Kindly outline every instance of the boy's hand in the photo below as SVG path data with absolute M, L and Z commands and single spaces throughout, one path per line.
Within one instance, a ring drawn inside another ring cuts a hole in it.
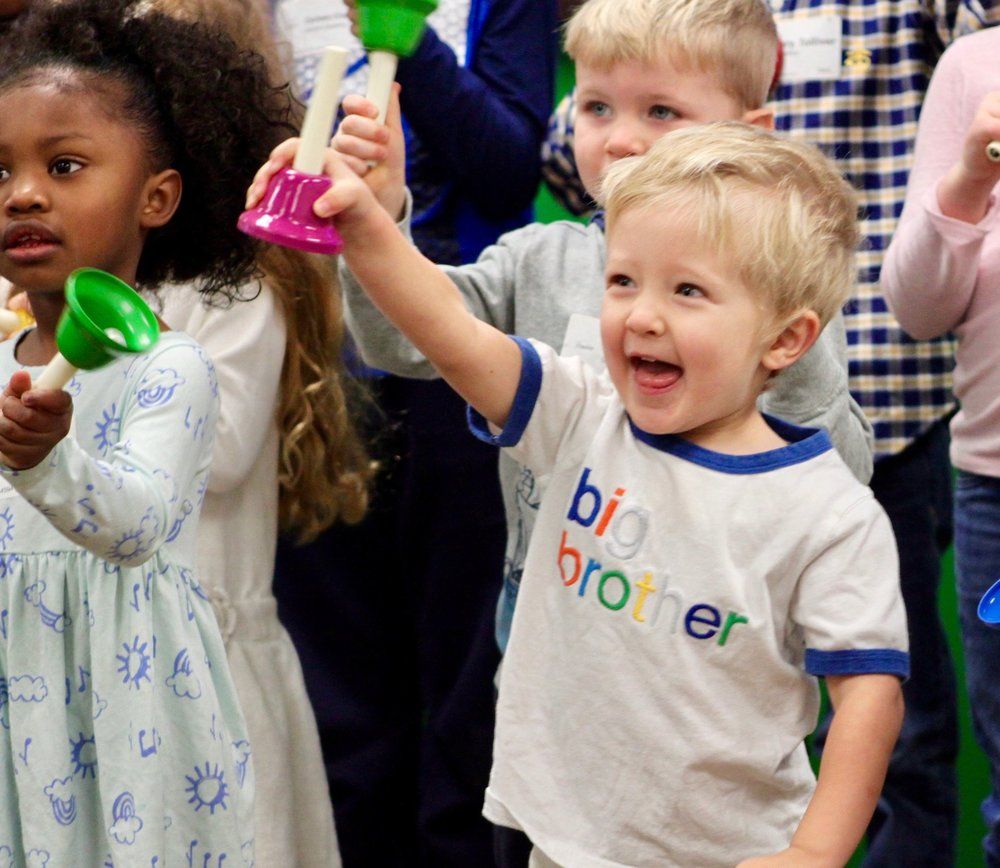
M 347 163 L 345 158 L 331 148 L 326 148 L 321 172 L 333 181 L 333 185 L 314 202 L 313 209 L 317 216 L 324 218 L 340 215 L 338 226 L 350 224 L 364 218 L 368 212 L 368 206 L 377 208 L 378 204 L 370 190 Z M 300 139 L 292 138 L 281 143 L 272 150 L 268 160 L 258 171 L 247 192 L 246 209 L 254 207 L 262 198 L 272 177 L 285 167 L 291 165 L 298 150 Z
M 63 390 L 32 389 L 30 376 L 23 370 L 14 373 L 0 398 L 0 451 L 6 464 L 13 469 L 22 470 L 36 466 L 45 458 L 58 442 L 68 434 L 72 415 L 72 398 Z
M 331 148 L 325 152 L 324 171 L 333 181 L 331 187 L 314 202 L 314 211 L 320 218 L 335 218 L 335 225 L 349 246 L 354 238 L 363 239 L 367 224 L 373 217 L 385 220 L 383 210 L 368 186 L 347 163 L 345 158 Z
M 366 146 L 359 137 L 354 137 L 346 144 L 350 153 L 342 155 L 330 148 L 325 152 L 323 173 L 335 180 L 332 167 L 335 162 L 345 168 L 349 175 L 356 179 L 363 175 L 379 202 L 397 223 L 405 203 L 405 175 L 398 95 L 398 88 L 394 86 L 394 94 L 391 100 L 385 128 L 368 119 L 360 116 L 353 126 L 372 126 L 385 130 L 388 144 L 376 146 L 383 148 L 390 166 L 369 169 L 364 157 L 356 156 L 359 148 Z M 245 209 L 254 208 L 263 197 L 273 176 L 283 169 L 292 165 L 301 140 L 297 137 L 286 140 L 273 149 L 267 161 L 257 172 L 247 192 Z M 332 188 L 316 200 L 314 207 L 316 215 L 323 217 L 340 212 L 344 208 L 330 207 Z M 392 153 L 394 130 L 398 131 L 398 165 Z M 360 103 L 373 105 L 359 96 Z
M 283 169 L 291 165 L 298 150 L 300 139 L 295 137 L 286 140 L 275 147 L 269 155 L 268 161 L 258 170 L 247 191 L 245 208 L 250 209 L 256 206 L 264 195 L 273 176 Z
M 345 115 L 331 143 L 333 148 L 341 154 L 354 171 L 366 181 L 380 203 L 396 222 L 401 218 L 405 203 L 405 145 L 399 101 L 399 84 L 393 84 L 385 125 L 377 123 L 378 109 L 370 100 L 356 94 L 345 96 L 342 105 Z

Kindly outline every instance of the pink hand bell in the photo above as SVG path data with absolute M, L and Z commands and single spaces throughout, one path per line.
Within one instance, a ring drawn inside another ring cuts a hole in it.
M 269 242 L 312 253 L 337 254 L 342 250 L 343 243 L 331 220 L 318 217 L 313 210 L 314 203 L 331 185 L 331 180 L 322 173 L 324 151 L 329 141 L 341 83 L 347 63 L 347 50 L 330 46 L 325 51 L 303 124 L 300 145 L 292 167 L 281 170 L 272 179 L 258 207 L 243 212 L 238 221 L 238 228 L 245 233 Z

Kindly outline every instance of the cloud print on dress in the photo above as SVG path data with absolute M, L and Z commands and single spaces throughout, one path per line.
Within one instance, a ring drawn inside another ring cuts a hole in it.
M 109 829 L 109 833 L 119 844 L 130 845 L 134 844 L 138 833 L 143 828 L 144 822 L 135 812 L 135 803 L 133 795 L 129 791 L 124 791 L 115 799 L 112 808 L 113 823 Z
M 50 852 L 39 849 L 33 849 L 27 853 L 26 864 L 27 868 L 48 868 L 50 857 Z
M 10 702 L 41 702 L 48 696 L 48 689 L 45 680 L 42 676 L 25 675 L 14 676 L 9 679 L 7 686 Z
M 59 824 L 65 826 L 69 825 L 76 819 L 77 813 L 76 799 L 72 789 L 72 776 L 62 779 L 54 779 L 49 785 L 44 788 L 44 793 L 49 797 L 54 817 Z
M 193 673 L 193 667 L 186 648 L 182 648 L 176 656 L 174 662 L 173 674 L 166 679 L 166 685 L 171 688 L 175 695 L 181 698 L 197 699 L 201 696 L 202 690 L 200 680 Z
M 168 403 L 172 398 L 176 389 L 186 381 L 173 369 L 157 369 L 145 375 L 136 394 L 137 401 L 141 407 L 147 408 Z
M 46 606 L 42 596 L 47 586 L 44 581 L 39 580 L 25 588 L 23 594 L 26 601 L 39 610 L 42 622 L 46 626 L 61 634 L 73 621 L 64 614 L 53 611 Z

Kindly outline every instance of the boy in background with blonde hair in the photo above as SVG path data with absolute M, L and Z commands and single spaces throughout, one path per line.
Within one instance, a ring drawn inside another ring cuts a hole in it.
M 407 241 L 361 179 L 331 150 L 327 163 L 334 185 L 321 201 L 345 239 L 345 258 L 373 301 L 471 405 L 474 433 L 504 447 L 548 482 L 527 557 L 522 592 L 500 681 L 494 761 L 484 812 L 496 825 L 523 830 L 533 844 L 533 863 L 581 866 L 841 865 L 847 861 L 871 816 L 903 714 L 899 681 L 908 671 L 905 618 L 898 586 L 896 552 L 886 515 L 833 449 L 827 434 L 761 414 L 756 401 L 773 376 L 799 362 L 851 290 L 857 197 L 817 150 L 741 124 L 716 124 L 675 133 L 653 144 L 645 156 L 613 166 L 605 181 L 609 245 L 600 328 L 606 375 L 539 342 L 509 337 L 471 314 L 453 283 Z M 803 744 L 820 708 L 816 676 L 825 676 L 836 713 L 816 785 Z
M 579 101 L 575 145 L 577 161 L 588 190 L 595 194 L 603 171 L 622 157 L 644 154 L 653 142 L 674 129 L 721 120 L 735 120 L 770 129 L 773 117 L 764 104 L 775 73 L 778 40 L 771 14 L 763 0 L 590 0 L 577 11 L 566 30 L 566 49 L 576 62 Z M 577 355 L 601 367 L 596 321 L 604 291 L 605 238 L 602 218 L 585 225 L 565 221 L 531 225 L 504 236 L 472 265 L 443 268 L 476 316 L 504 331 L 542 340 L 567 355 Z M 762 400 L 762 408 L 799 424 L 823 427 L 858 478 L 866 482 L 871 474 L 870 426 L 847 391 L 846 350 L 842 319 L 838 314 L 800 365 L 776 378 Z M 408 233 L 410 212 L 398 111 L 390 110 L 387 127 L 376 123 L 374 106 L 357 95 L 343 101 L 347 114 L 333 143 L 358 173 L 367 173 L 367 160 L 382 164 L 365 176 L 383 206 Z M 498 605 L 497 636 L 501 649 L 505 648 L 529 539 L 538 508 L 542 484 L 529 469 L 501 453 L 500 474 L 508 526 L 503 591 Z M 368 364 L 406 377 L 438 376 L 426 359 L 379 314 L 345 268 L 342 272 L 347 322 Z M 251 201 L 259 197 L 271 166 L 251 189 Z M 289 148 L 276 152 L 275 162 L 288 161 Z

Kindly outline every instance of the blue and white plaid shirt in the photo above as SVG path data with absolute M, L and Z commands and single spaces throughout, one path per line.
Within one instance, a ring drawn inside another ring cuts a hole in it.
M 950 384 L 955 348 L 952 338 L 916 342 L 904 333 L 888 309 L 878 284 L 883 256 L 902 210 L 921 105 L 934 64 L 954 38 L 1000 21 L 1000 0 L 770 0 L 776 20 L 833 15 L 841 19 L 843 62 L 839 79 L 779 85 L 773 97 L 777 130 L 812 143 L 836 160 L 862 197 L 864 245 L 858 256 L 859 278 L 855 294 L 845 307 L 851 391 L 874 425 L 876 459 L 897 453 L 955 406 Z M 546 180 L 563 205 L 578 214 L 590 204 L 576 177 L 572 154 L 572 106 L 563 102 L 553 118 L 543 154 Z

